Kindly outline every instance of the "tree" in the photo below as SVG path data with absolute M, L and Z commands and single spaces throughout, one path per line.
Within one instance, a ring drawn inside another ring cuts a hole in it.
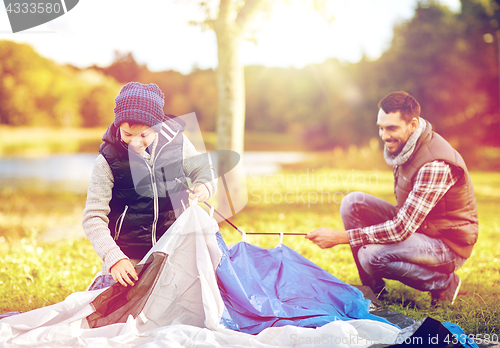
M 377 90 L 378 97 L 370 102 L 374 105 L 386 94 L 395 90 L 404 90 L 415 96 L 422 106 L 422 116 L 430 121 L 438 131 L 464 154 L 468 151 L 474 150 L 489 137 L 486 133 L 495 128 L 495 138 L 498 138 L 498 127 L 492 127 L 491 120 L 497 116 L 497 72 L 494 46 L 482 39 L 490 30 L 484 10 L 475 0 L 462 0 L 462 13 L 453 13 L 448 8 L 428 2 L 419 2 L 414 18 L 395 27 L 391 47 L 376 61 L 371 64 L 370 90 Z
M 217 150 L 230 150 L 242 155 L 244 141 L 245 107 L 244 69 L 239 56 L 240 46 L 246 35 L 250 24 L 253 19 L 264 6 L 264 0 L 245 0 L 242 6 L 238 6 L 240 2 L 233 0 L 220 0 L 218 17 L 212 21 L 211 26 L 217 36 L 218 66 L 216 71 L 218 87 L 217 141 Z M 236 205 L 245 200 L 246 189 L 243 185 L 244 180 L 236 174 L 224 178 L 232 184 L 233 191 L 231 197 Z M 230 171 L 234 165 L 231 160 L 231 156 L 219 156 L 218 172 L 224 175 Z M 219 204 L 221 209 L 228 210 L 230 204 L 231 212 L 235 212 L 230 200 L 220 194 Z M 222 154 L 228 154 L 228 152 L 218 151 Z
M 217 74 L 218 92 L 217 137 L 217 150 L 229 150 L 243 155 L 245 116 L 245 94 L 244 71 L 239 55 L 240 45 L 248 34 L 254 20 L 260 12 L 271 5 L 272 0 L 219 0 L 218 13 L 215 19 L 209 16 L 203 24 L 213 30 L 217 38 L 218 60 Z M 235 174 L 230 177 L 226 175 L 226 179 L 230 181 L 233 189 L 231 195 L 233 200 L 241 201 L 245 199 L 242 195 L 247 191 L 243 186 L 243 178 Z M 234 165 L 232 156 L 219 156 L 219 164 L 218 169 L 220 174 L 226 174 Z M 324 10 L 324 2 L 320 0 L 315 0 L 314 4 L 317 10 Z M 222 196 L 218 203 L 225 209 L 228 203 Z M 210 13 L 208 4 L 204 1 L 200 4 Z M 220 154 L 229 152 L 220 151 Z M 233 215 L 235 210 L 231 207 Z
M 118 51 L 114 51 L 114 60 L 112 64 L 107 68 L 103 69 L 105 73 L 112 76 L 119 82 L 124 84 L 133 81 L 138 81 L 138 80 L 143 72 L 147 71 L 147 68 L 143 65 L 139 65 L 135 60 L 131 52 L 126 53 L 122 53 Z
M 0 124 L 4 124 L 12 126 L 30 125 L 36 123 L 40 119 L 46 119 L 45 110 L 36 107 L 39 102 L 45 102 L 50 107 L 54 102 L 53 98 L 44 98 L 50 89 L 50 85 L 55 78 L 50 72 L 57 73 L 55 64 L 48 60 L 39 56 L 32 47 L 26 44 L 19 44 L 11 41 L 1 40 L 0 45 L 0 101 Z
M 80 112 L 82 116 L 82 127 L 107 127 L 113 120 L 114 98 L 118 92 L 114 88 L 110 88 L 108 85 L 100 84 L 102 85 L 92 86 L 89 91 L 83 95 L 80 107 Z

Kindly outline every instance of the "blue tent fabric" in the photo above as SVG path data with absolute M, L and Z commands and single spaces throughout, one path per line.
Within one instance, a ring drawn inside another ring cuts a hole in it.
M 461 327 L 453 323 L 447 322 L 442 322 L 443 325 L 452 334 L 451 340 L 453 341 L 457 341 L 465 347 L 468 348 L 478 348 L 478 345 L 467 335 L 465 333 Z
M 426 317 L 413 325 L 402 330 L 395 339 L 395 344 L 385 345 L 382 347 L 421 347 L 423 346 L 441 348 L 480 348 L 473 340 L 468 337 L 458 325 L 446 322 L 444 323 L 430 317 Z
M 393 325 L 385 319 L 369 313 L 370 301 L 363 298 L 363 294 L 356 288 L 343 282 L 288 247 L 281 244 L 272 249 L 265 249 L 243 242 L 238 243 L 229 250 L 218 231 L 217 236 L 218 243 L 223 255 L 216 272 L 220 291 L 226 308 L 220 323 L 227 328 L 250 334 L 257 334 L 266 328 L 290 325 L 305 327 L 319 327 L 335 320 L 370 319 Z

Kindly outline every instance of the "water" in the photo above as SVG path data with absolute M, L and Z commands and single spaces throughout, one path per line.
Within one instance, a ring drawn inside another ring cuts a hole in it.
M 76 192 L 86 192 L 93 165 L 98 154 L 78 153 L 76 154 L 56 154 L 48 156 L 35 158 L 15 157 L 0 158 L 0 186 L 22 185 L 28 182 L 32 183 L 36 182 L 38 186 L 45 186 L 49 188 L 54 188 L 70 190 Z M 246 152 L 243 157 L 243 168 L 245 175 L 250 176 L 272 174 L 278 172 L 281 164 L 301 162 L 306 159 L 307 154 L 302 152 Z
M 31 158 L 16 157 L 0 158 L 0 178 L 8 178 L 27 179 L 36 178 L 45 181 L 72 181 L 76 182 L 83 181 L 88 181 L 90 176 L 94 161 L 97 156 L 96 154 L 60 154 L 43 157 Z
M 301 162 L 306 160 L 308 154 L 305 152 L 245 152 L 243 159 L 243 168 L 246 176 L 273 174 L 278 172 L 281 168 L 280 164 L 288 164 Z

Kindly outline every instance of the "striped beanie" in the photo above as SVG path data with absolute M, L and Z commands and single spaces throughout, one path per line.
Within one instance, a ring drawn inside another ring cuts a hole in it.
M 146 85 L 136 82 L 128 82 L 121 90 L 119 94 L 115 99 L 115 106 L 114 111 L 115 115 L 114 126 L 119 127 L 122 123 L 131 122 L 146 125 L 150 127 L 161 124 L 165 117 L 163 110 L 164 102 L 164 95 L 156 84 L 150 84 Z

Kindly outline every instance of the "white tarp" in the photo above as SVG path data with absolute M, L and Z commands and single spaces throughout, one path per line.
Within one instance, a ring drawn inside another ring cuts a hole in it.
M 0 347 L 7 347 L 212 347 L 311 347 L 315 346 L 334 347 L 367 347 L 376 343 L 394 343 L 400 330 L 390 325 L 370 320 L 335 321 L 317 329 L 290 326 L 269 328 L 256 335 L 250 335 L 226 329 L 219 324 L 224 306 L 217 284 L 215 271 L 221 256 L 215 235 L 218 230 L 217 222 L 197 205 L 192 205 L 183 213 L 143 260 L 144 263 L 151 252 L 161 251 L 169 255 L 165 269 L 160 276 L 142 313 L 136 318 L 129 316 L 126 323 L 113 324 L 98 328 L 90 329 L 86 319 L 94 310 L 90 304 L 103 290 L 79 292 L 70 295 L 63 302 L 0 320 Z

